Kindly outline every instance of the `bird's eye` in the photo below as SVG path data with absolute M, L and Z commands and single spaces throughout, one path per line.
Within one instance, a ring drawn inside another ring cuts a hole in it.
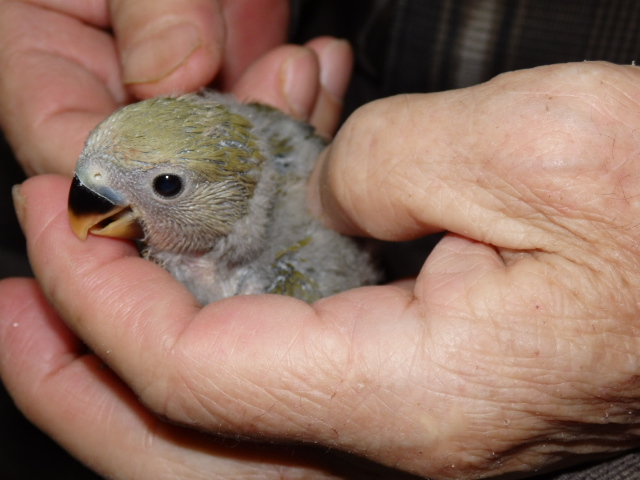
M 156 193 L 163 197 L 167 198 L 171 198 L 176 196 L 181 193 L 183 187 L 181 178 L 177 175 L 171 174 L 161 174 L 154 179 L 153 186 Z

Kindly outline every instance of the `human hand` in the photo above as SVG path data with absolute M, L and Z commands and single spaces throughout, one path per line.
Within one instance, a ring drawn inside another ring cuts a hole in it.
M 400 240 L 442 230 L 451 231 L 433 251 L 415 282 L 357 289 L 307 305 L 285 296 L 234 297 L 202 307 L 161 268 L 139 258 L 131 244 L 92 236 L 84 244 L 75 238 L 66 221 L 67 180 L 53 177 L 35 178 L 22 185 L 18 202 L 33 266 L 43 291 L 65 321 L 118 376 L 100 368 L 95 356 L 86 354 L 31 283 L 16 280 L 0 284 L 0 373 L 20 406 L 41 427 L 96 470 L 126 478 L 136 473 L 156 479 L 159 468 L 171 472 L 192 468 L 183 477 L 224 468 L 240 474 L 251 468 L 273 476 L 283 472 L 280 458 L 268 466 L 252 457 L 230 459 L 231 449 L 208 450 L 202 440 L 158 422 L 138 401 L 157 415 L 199 430 L 261 440 L 304 441 L 359 454 L 381 463 L 434 478 L 472 478 L 546 466 L 575 454 L 614 451 L 638 445 L 638 381 L 638 243 L 634 236 L 638 217 L 635 125 L 640 119 L 637 69 L 586 63 L 553 66 L 505 75 L 481 86 L 439 94 L 397 97 L 370 104 L 353 115 L 336 138 L 312 182 L 315 208 L 341 230 Z M 321 477 L 328 472 L 303 462 L 285 473 Z
M 346 82 L 343 64 L 350 61 L 347 45 L 336 45 L 325 38 L 311 41 L 306 48 L 287 46 L 274 48 L 285 41 L 288 17 L 288 3 L 284 0 L 248 0 L 218 1 L 206 0 L 172 1 L 139 0 L 135 2 L 99 0 L 95 2 L 15 1 L 0 0 L 0 114 L 0 124 L 24 169 L 30 174 L 53 172 L 70 175 L 89 131 L 119 106 L 134 100 L 162 94 L 173 94 L 196 90 L 208 84 L 215 78 L 220 90 L 232 90 L 243 99 L 261 100 L 269 103 L 286 91 L 289 111 L 316 124 L 322 133 L 330 133 L 333 120 L 327 118 L 340 112 L 337 103 Z M 293 81 L 302 69 L 315 81 L 303 84 Z M 315 109 L 308 109 L 308 103 L 317 99 L 316 88 L 322 93 Z M 247 75 L 246 69 L 253 64 L 254 75 Z M 260 68 L 271 76 L 255 75 Z M 280 72 L 274 69 L 273 64 L 282 66 Z M 319 69 L 321 84 L 315 79 Z

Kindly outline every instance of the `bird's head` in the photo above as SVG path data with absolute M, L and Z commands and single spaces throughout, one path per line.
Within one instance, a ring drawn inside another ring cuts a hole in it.
M 88 233 L 105 236 L 142 239 L 152 249 L 179 253 L 200 253 L 209 250 L 221 238 L 229 234 L 237 223 L 248 215 L 252 196 L 261 177 L 265 149 L 252 131 L 252 123 L 245 117 L 232 111 L 223 103 L 204 101 L 195 94 L 177 98 L 155 98 L 124 107 L 105 120 L 92 132 L 78 161 L 69 198 L 69 209 L 72 227 L 80 238 L 86 238 Z

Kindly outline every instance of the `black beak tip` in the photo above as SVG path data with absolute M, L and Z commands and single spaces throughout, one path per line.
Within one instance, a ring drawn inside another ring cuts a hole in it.
M 80 180 L 76 174 L 74 177 L 69 194 L 68 204 L 69 210 L 73 211 L 76 215 L 101 213 L 105 213 L 116 207 L 113 203 L 104 197 L 98 194 L 84 185 Z

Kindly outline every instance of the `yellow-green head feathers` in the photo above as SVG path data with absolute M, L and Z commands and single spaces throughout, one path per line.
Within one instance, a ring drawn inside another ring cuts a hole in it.
M 136 168 L 147 169 L 162 163 L 183 162 L 186 167 L 198 172 L 208 181 L 234 180 L 240 183 L 246 195 L 251 195 L 258 177 L 254 172 L 258 171 L 264 159 L 256 137 L 252 133 L 252 124 L 248 119 L 238 114 L 230 112 L 226 105 L 200 101 L 195 94 L 178 98 L 160 97 L 130 105 L 116 112 L 99 126 L 93 139 L 93 148 L 104 148 L 106 141 L 112 153 L 124 163 L 135 162 L 139 164 Z

